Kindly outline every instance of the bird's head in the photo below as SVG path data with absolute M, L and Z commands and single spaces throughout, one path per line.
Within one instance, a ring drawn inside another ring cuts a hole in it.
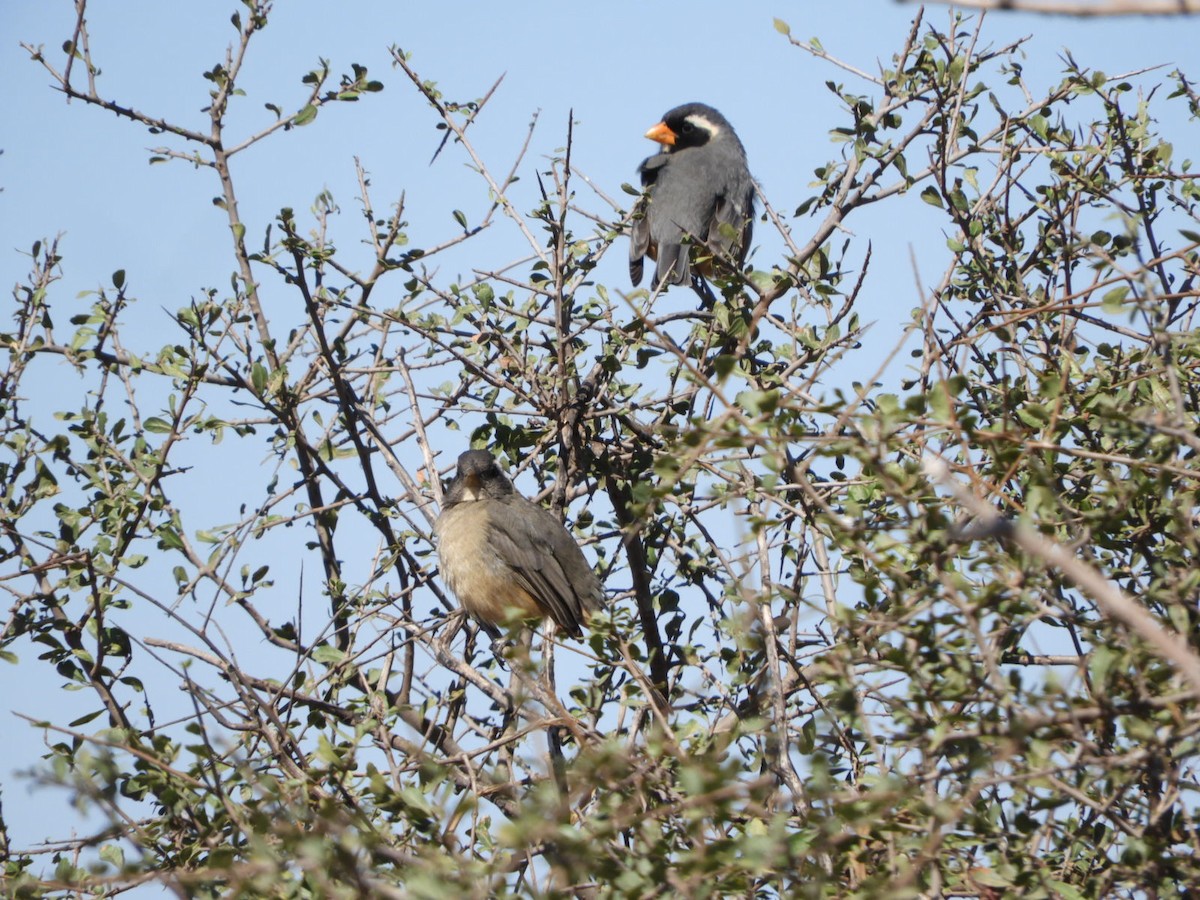
M 736 137 L 730 124 L 721 113 L 712 107 L 701 103 L 689 103 L 674 108 L 667 112 L 660 121 L 645 133 L 645 137 L 660 143 L 670 151 L 676 151 L 692 147 L 699 147 L 728 136 Z
M 487 498 L 500 498 L 513 493 L 514 489 L 512 484 L 502 471 L 493 455 L 485 450 L 471 450 L 460 454 L 457 463 L 457 471 L 448 488 L 446 502 L 451 503 L 480 500 Z

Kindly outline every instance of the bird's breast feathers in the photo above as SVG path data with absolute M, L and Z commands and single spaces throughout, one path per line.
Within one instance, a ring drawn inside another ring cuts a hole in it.
M 530 617 L 540 617 L 542 612 L 530 594 L 514 579 L 512 569 L 497 553 L 492 541 L 490 519 L 497 511 L 492 503 L 482 501 L 457 504 L 446 511 L 438 520 L 437 531 L 439 557 L 444 580 L 470 613 L 488 622 L 502 623 L 515 609 Z

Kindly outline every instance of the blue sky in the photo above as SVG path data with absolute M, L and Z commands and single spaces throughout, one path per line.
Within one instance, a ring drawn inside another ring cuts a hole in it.
M 235 160 L 242 212 L 253 242 L 283 205 L 306 210 L 319 190 L 330 189 L 348 221 L 357 215 L 355 157 L 370 171 L 376 207 L 382 212 L 405 191 L 413 243 L 441 241 L 458 231 L 449 210 L 461 209 L 474 221 L 487 207 L 486 192 L 451 147 L 429 166 L 442 132 L 402 73 L 392 68 L 388 48 L 394 43 L 413 53 L 412 66 L 455 100 L 476 99 L 503 74 L 505 78 L 472 134 L 484 158 L 505 171 L 538 115 L 522 190 L 532 199 L 534 167 L 563 144 L 571 109 L 576 121 L 573 161 L 606 193 L 628 203 L 620 188 L 652 146 L 641 135 L 672 105 L 698 99 L 716 106 L 733 122 L 747 149 L 752 169 L 777 209 L 789 213 L 809 191 L 813 169 L 840 153 L 827 134 L 838 121 L 838 103 L 824 85 L 830 79 L 852 85 L 853 77 L 790 46 L 771 24 L 779 16 L 801 40 L 816 35 L 830 53 L 871 72 L 902 44 L 917 7 L 880 0 L 836 3 L 537 3 L 335 4 L 293 0 L 278 3 L 267 31 L 256 38 L 229 133 L 248 135 L 272 121 L 264 102 L 294 110 L 307 94 L 299 79 L 324 56 L 337 73 L 363 63 L 387 88 L 361 103 L 325 110 L 312 125 L 250 150 Z M 156 311 L 177 309 L 206 287 L 229 285 L 229 239 L 224 214 L 210 203 L 218 188 L 211 174 L 179 163 L 149 166 L 147 152 L 164 138 L 78 102 L 68 105 L 18 43 L 42 44 L 57 67 L 74 22 L 73 4 L 62 0 L 12 0 L 0 6 L 0 63 L 6 79 L 0 98 L 0 276 L 9 287 L 23 279 L 29 263 L 21 254 L 36 240 L 62 232 L 65 270 L 57 291 L 63 305 L 123 269 L 147 310 L 129 325 L 146 349 L 161 344 L 167 321 Z M 228 20 L 240 3 L 95 2 L 90 9 L 91 47 L 102 68 L 101 91 L 139 110 L 205 129 L 209 83 L 199 76 L 221 60 L 235 33 Z M 992 13 L 986 21 L 982 43 L 999 46 L 1027 34 L 1025 76 L 1035 93 L 1058 82 L 1064 47 L 1082 64 L 1114 73 L 1157 66 L 1189 68 L 1200 34 L 1196 19 L 1078 20 Z M 61 808 L 52 794 L 30 793 L 15 772 L 37 763 L 41 736 L 8 716 L 10 706 L 28 712 L 67 701 L 58 686 L 23 683 L 21 672 L 0 662 L 0 775 L 6 816 L 18 846 L 61 831 Z M 909 264 L 910 248 L 921 262 L 923 283 L 936 281 L 945 241 L 916 201 L 905 207 L 905 217 L 868 220 L 879 268 L 892 275 L 875 281 L 859 312 L 877 323 L 870 338 L 883 352 L 920 298 Z M 77 377 L 66 365 L 47 369 L 47 392 L 76 389 Z M 606 260 L 599 281 L 626 287 L 623 252 Z M 931 5 L 926 18 L 944 26 L 950 12 Z M 1166 131 L 1182 130 L 1183 122 L 1163 122 Z

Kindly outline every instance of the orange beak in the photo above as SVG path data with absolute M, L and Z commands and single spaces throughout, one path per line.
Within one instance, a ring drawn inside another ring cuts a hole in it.
M 659 122 L 646 132 L 644 136 L 649 139 L 668 146 L 674 146 L 676 142 L 676 134 L 667 126 L 665 122 Z

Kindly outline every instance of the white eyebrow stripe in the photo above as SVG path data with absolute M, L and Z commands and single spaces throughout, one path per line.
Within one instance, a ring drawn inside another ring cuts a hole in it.
M 702 114 L 694 113 L 688 115 L 684 120 L 690 122 L 694 125 L 704 129 L 714 136 L 720 133 L 722 129 L 715 123 Z

